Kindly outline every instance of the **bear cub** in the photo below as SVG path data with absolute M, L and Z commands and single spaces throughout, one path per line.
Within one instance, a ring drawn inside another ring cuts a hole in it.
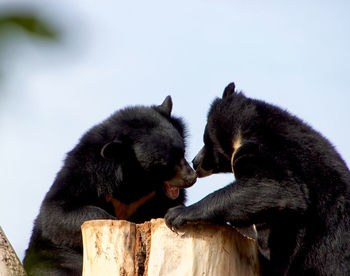
M 259 100 L 250 99 L 240 92 L 236 91 L 233 83 L 225 88 L 222 98 L 215 99 L 210 108 L 204 133 L 204 146 L 193 161 L 198 177 L 204 177 L 213 173 L 234 172 L 235 182 L 209 195 L 200 201 L 188 207 L 180 206 L 168 210 L 165 218 L 169 227 L 176 229 L 187 222 L 200 221 L 210 221 L 216 223 L 228 223 L 237 227 L 244 227 L 255 224 L 264 226 L 268 233 L 266 241 L 270 254 L 270 258 L 263 270 L 267 275 L 350 275 L 350 173 L 348 167 L 328 140 L 302 121 L 289 113 L 275 106 Z
M 138 224 L 151 219 L 163 217 L 169 208 L 184 203 L 185 197 L 184 188 L 191 186 L 196 180 L 196 174 L 185 160 L 185 126 L 181 119 L 171 115 L 172 107 L 172 101 L 169 95 L 160 106 L 143 107 L 145 106 L 128 107 L 117 112 L 103 122 L 95 126 L 86 133 L 74 149 L 68 153 L 62 169 L 58 173 L 54 182 L 42 203 L 39 214 L 35 221 L 33 231 L 24 261 L 24 267 L 29 275 L 82 275 L 82 240 L 80 227 L 84 221 L 98 219 L 125 219 Z

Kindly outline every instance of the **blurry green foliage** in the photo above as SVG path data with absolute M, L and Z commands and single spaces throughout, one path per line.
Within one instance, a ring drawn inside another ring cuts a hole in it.
M 40 18 L 35 14 L 20 13 L 16 14 L 12 13 L 13 14 L 0 14 L 0 40 L 1 38 L 1 31 L 6 31 L 9 27 L 16 26 L 20 28 L 30 35 L 39 37 L 51 40 L 56 40 L 59 38 L 59 34 L 58 30 L 53 27 L 52 25 Z
M 3 74 L 2 61 L 4 49 L 10 46 L 14 42 L 13 38 L 16 36 L 20 36 L 22 32 L 17 32 L 17 30 L 20 30 L 27 35 L 32 38 L 45 40 L 49 42 L 57 42 L 61 37 L 59 30 L 49 21 L 41 17 L 35 12 L 29 9 L 27 10 L 22 7 L 17 11 L 12 9 L 8 10 L 2 9 L 0 15 L 0 85 L 3 80 Z M 0 96 L 3 92 L 0 88 Z

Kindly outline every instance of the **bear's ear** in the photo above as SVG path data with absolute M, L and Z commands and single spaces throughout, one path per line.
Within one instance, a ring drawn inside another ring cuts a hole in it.
M 172 100 L 170 95 L 166 97 L 162 104 L 158 106 L 158 109 L 162 112 L 169 116 L 170 116 L 172 109 L 172 104 L 173 106 Z
M 229 84 L 225 89 L 223 93 L 222 99 L 223 97 L 223 99 L 235 93 L 235 86 L 234 82 L 233 82 Z
M 113 141 L 108 143 L 103 146 L 100 152 L 101 155 L 104 159 L 109 160 L 113 160 L 117 158 L 118 154 L 120 154 L 122 150 L 122 142 L 117 140 L 118 141 Z

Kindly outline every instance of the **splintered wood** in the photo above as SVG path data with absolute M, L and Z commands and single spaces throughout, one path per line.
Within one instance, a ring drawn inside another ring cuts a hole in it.
M 13 248 L 7 238 L 1 227 L 0 228 L 0 275 L 3 276 L 25 276 L 27 275 L 24 269 Z
M 259 275 L 258 255 L 255 241 L 240 234 L 229 226 L 220 226 L 208 224 L 193 224 L 184 226 L 179 233 L 172 232 L 165 224 L 163 219 L 158 219 L 140 224 L 136 224 L 121 220 L 103 220 L 87 221 L 82 225 L 83 245 L 84 249 L 83 276 L 102 275 L 141 276 L 190 276 L 194 275 L 207 276 Z

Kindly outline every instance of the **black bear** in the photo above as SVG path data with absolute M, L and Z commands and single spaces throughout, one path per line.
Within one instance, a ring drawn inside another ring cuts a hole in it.
M 302 121 L 286 111 L 265 102 L 248 98 L 240 92 L 236 92 L 233 82 L 225 88 L 222 98 L 215 99 L 210 109 L 204 134 L 204 146 L 192 162 L 199 178 L 218 172 L 234 172 L 235 182 L 209 195 L 200 201 L 188 207 L 182 206 L 169 209 L 165 217 L 167 223 L 170 228 L 176 229 L 187 222 L 200 221 L 210 221 L 216 223 L 229 223 L 237 228 L 255 224 L 265 224 L 269 227 L 268 246 L 270 250 L 269 275 L 350 275 L 350 175 L 348 167 L 327 139 Z
M 96 219 L 126 219 L 132 222 L 139 223 L 155 218 L 163 217 L 169 208 L 184 203 L 185 193 L 182 188 L 190 187 L 196 180 L 196 174 L 186 161 L 184 157 L 185 151 L 185 129 L 182 120 L 171 115 L 172 101 L 169 95 L 160 106 L 145 107 L 141 106 L 125 108 L 117 112 L 103 122 L 90 129 L 81 139 L 75 148 L 68 153 L 63 167 L 59 173 L 41 205 L 40 213 L 36 219 L 29 245 L 24 260 L 24 266 L 29 275 L 82 275 L 82 242 L 80 226 L 84 221 Z

